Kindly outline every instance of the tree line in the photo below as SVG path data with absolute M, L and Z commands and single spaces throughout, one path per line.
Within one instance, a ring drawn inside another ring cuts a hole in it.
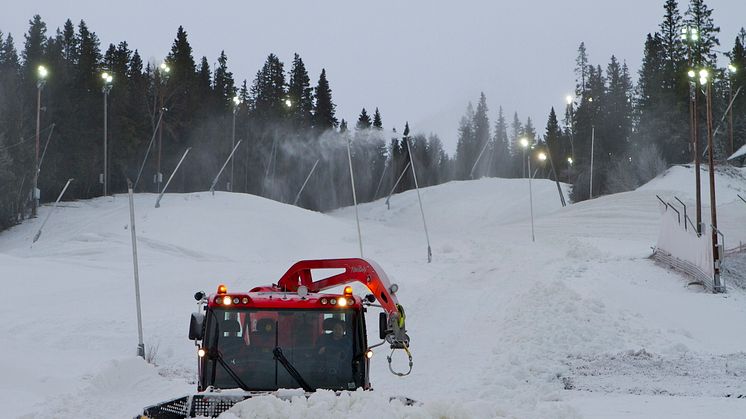
M 726 58 L 739 70 L 734 73 L 716 67 L 719 28 L 713 23 L 712 12 L 702 0 L 691 0 L 683 14 L 676 0 L 665 0 L 663 18 L 656 32 L 647 35 L 636 85 L 626 64 L 613 55 L 605 67 L 591 63 L 583 42 L 577 50 L 575 95 L 560 113 L 550 109 L 544 131 L 539 133 L 530 117 L 523 122 L 515 111 L 510 119 L 499 106 L 494 126 L 490 121 L 486 95 L 481 94 L 475 107 L 470 103 L 457 128 L 458 141 L 455 155 L 448 156 L 438 135 L 410 134 L 410 127 L 384 129 L 381 111 L 362 109 L 353 127 L 337 116 L 327 72 L 323 69 L 313 85 L 302 58 L 296 54 L 288 70 L 275 54 L 270 54 L 251 82 L 235 80 L 222 50 L 213 69 L 205 56 L 195 61 L 186 31 L 180 26 L 164 63 L 148 63 L 124 41 L 102 50 L 98 36 L 82 21 L 76 26 L 69 20 L 51 36 L 39 15 L 32 17 L 20 54 L 11 35 L 0 34 L 0 231 L 28 216 L 34 174 L 37 101 L 40 92 L 39 137 L 41 161 L 38 182 L 42 202 L 53 201 L 69 177 L 74 179 L 65 199 L 81 199 L 102 196 L 104 119 L 103 100 L 107 100 L 108 182 L 110 194 L 126 192 L 127 180 L 137 181 L 137 192 L 157 192 L 170 174 L 188 147 L 192 150 L 170 185 L 169 192 L 206 191 L 237 141 L 242 141 L 215 188 L 259 195 L 322 212 L 352 203 L 348 149 L 353 165 L 358 202 L 366 202 L 415 187 L 411 173 L 401 174 L 414 162 L 420 187 L 485 176 L 555 178 L 573 184 L 572 200 L 588 199 L 593 148 L 593 196 L 633 189 L 671 165 L 693 161 L 689 129 L 689 101 L 695 97 L 704 104 L 702 88 L 686 74 L 692 69 L 708 68 L 712 74 L 714 115 L 723 115 L 731 97 L 746 79 L 746 32 L 742 28 Z M 733 146 L 724 127 L 715 138 L 718 161 L 743 144 L 746 137 L 746 91 L 733 100 Z M 104 95 L 101 74 L 105 71 L 114 77 L 109 93 Z M 704 106 L 700 106 L 697 117 L 701 140 L 705 138 Z M 532 163 L 533 174 L 528 172 L 527 161 L 543 150 L 548 161 Z M 41 84 L 38 65 L 48 67 L 49 74 Z M 681 36 L 696 28 L 697 41 Z M 307 178 L 306 189 L 297 194 Z
M 746 138 L 746 90 L 733 97 L 746 80 L 746 31 L 742 28 L 729 49 L 720 51 L 719 30 L 712 19 L 712 11 L 703 0 L 691 0 L 683 13 L 676 0 L 665 0 L 663 18 L 656 32 L 647 35 L 636 85 L 627 65 L 612 54 L 606 68 L 591 62 L 584 43 L 579 46 L 575 69 L 576 83 L 575 92 L 559 116 L 552 107 L 543 133 L 537 133 L 531 118 L 523 123 L 515 112 L 509 127 L 501 106 L 494 127 L 489 124 L 486 97 L 482 94 L 475 109 L 469 105 L 459 127 L 458 145 L 452 174 L 456 180 L 480 176 L 526 177 L 526 160 L 543 151 L 548 157 L 545 162 L 535 161 L 532 175 L 559 179 L 572 184 L 572 198 L 575 202 L 590 198 L 591 154 L 593 149 L 593 196 L 630 190 L 648 181 L 671 165 L 693 162 L 695 152 L 704 154 L 706 147 L 705 87 L 699 82 L 699 71 L 707 69 L 712 87 L 712 105 L 717 124 L 722 119 L 714 139 L 715 160 L 721 162 L 743 145 Z M 690 134 L 690 103 L 696 99 L 699 104 L 696 115 L 699 149 L 694 151 Z M 732 99 L 732 129 L 725 110 Z M 717 67 L 718 54 L 724 57 L 725 66 Z M 519 142 L 526 138 L 529 147 L 524 148 Z M 689 77 L 690 69 L 696 77 Z
M 408 125 L 400 136 L 395 129 L 385 132 L 378 107 L 372 116 L 363 108 L 352 131 L 344 119 L 338 120 L 326 69 L 322 70 L 313 86 L 302 58 L 296 53 L 288 70 L 278 57 L 271 53 L 251 83 L 235 81 L 223 50 L 212 69 L 206 57 L 195 61 L 185 28 L 179 26 L 170 51 L 162 63 L 144 62 L 138 51 L 123 41 L 102 51 L 98 37 L 83 20 L 76 26 L 69 20 L 51 36 L 40 15 L 32 18 L 19 55 L 12 35 L 0 35 L 0 230 L 14 224 L 29 215 L 36 158 L 36 115 L 39 110 L 39 186 L 42 203 L 54 200 L 68 178 L 75 178 L 64 199 L 90 198 L 103 195 L 104 136 L 106 132 L 108 164 L 107 179 L 109 193 L 126 193 L 128 180 L 135 182 L 137 192 L 158 192 L 188 147 L 191 151 L 169 187 L 169 192 L 206 191 L 239 140 L 234 156 L 215 188 L 254 194 L 316 210 L 328 210 L 353 203 L 347 149 L 349 143 L 358 200 L 369 201 L 389 193 L 409 159 L 408 141 L 413 155 L 419 158 L 420 184 L 430 185 L 451 179 L 446 174 L 449 160 L 438 137 L 409 136 Z M 103 72 L 113 76 L 108 92 L 104 94 Z M 411 179 L 406 175 L 396 190 L 401 191 L 411 187 Z M 302 195 L 297 195 L 307 176 L 309 181 Z M 38 72 L 41 65 L 49 72 L 43 79 Z M 107 128 L 104 132 L 104 100 Z

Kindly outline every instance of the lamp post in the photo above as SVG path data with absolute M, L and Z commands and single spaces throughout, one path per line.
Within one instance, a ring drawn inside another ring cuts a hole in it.
M 39 204 L 40 194 L 38 187 L 39 163 L 39 157 L 40 145 L 39 141 L 40 133 L 41 92 L 46 82 L 46 78 L 48 74 L 48 70 L 42 65 L 38 65 L 37 98 L 36 132 L 35 141 L 35 159 L 33 177 L 32 204 L 32 217 L 36 217 L 38 204 Z
M 571 155 L 573 159 L 575 158 L 574 147 L 574 135 L 573 112 L 573 108 L 574 98 L 570 95 L 566 95 L 566 101 L 568 108 L 568 130 L 570 135 Z
M 690 142 L 693 152 L 695 171 L 695 195 L 696 219 L 697 233 L 701 234 L 702 230 L 701 211 L 701 190 L 700 167 L 698 120 L 698 90 L 696 84 L 696 75 L 695 70 L 691 69 L 687 71 L 690 81 L 690 99 L 689 103 L 690 115 Z M 693 27 L 683 27 L 681 37 L 687 46 L 688 61 L 690 67 L 694 66 L 692 55 L 692 45 L 697 45 L 700 38 L 698 29 Z
M 236 115 L 238 111 L 239 107 L 241 103 L 241 99 L 237 96 L 234 96 L 233 100 L 234 106 L 233 110 L 232 127 L 232 150 L 235 149 L 235 144 L 236 136 L 235 138 L 236 128 Z M 233 192 L 234 184 L 234 160 L 235 159 L 231 158 L 231 174 L 229 187 L 227 188 L 229 192 Z
M 574 164 L 574 159 L 571 157 L 567 157 L 567 160 L 568 166 L 570 169 L 568 172 L 568 185 L 570 182 L 570 171 L 572 170 L 573 162 Z
M 733 84 L 733 80 L 737 71 L 737 67 L 732 63 L 728 65 L 729 81 L 728 85 L 729 95 L 729 100 L 730 106 L 728 118 L 729 118 L 729 131 L 728 135 L 729 141 L 729 147 L 728 156 L 732 155 L 734 151 L 733 119 L 733 108 L 732 104 L 733 100 L 733 93 L 732 88 Z
M 533 210 L 532 191 L 530 159 L 530 153 L 529 157 L 524 159 L 524 164 L 526 164 L 527 162 L 529 174 L 528 180 L 529 188 L 530 208 L 531 228 L 531 232 L 532 242 L 535 242 L 534 222 L 533 217 Z M 524 157 L 526 156 L 526 152 L 529 146 L 529 141 L 525 138 L 520 138 L 520 144 L 523 149 L 523 153 Z
M 590 160 L 590 176 L 589 195 L 589 199 L 593 199 L 593 175 L 594 155 L 595 133 L 595 127 L 596 126 L 592 125 L 591 148 L 590 153 L 591 151 Z M 588 101 L 592 101 L 591 97 Z
M 107 115 L 108 101 L 108 96 L 112 86 L 113 76 L 107 72 L 102 73 L 103 84 L 102 91 L 104 98 L 104 129 L 103 148 L 104 152 L 103 167 L 103 172 L 101 182 L 103 185 L 103 196 L 108 196 L 108 148 L 107 150 L 108 142 L 108 119 Z
M 720 280 L 720 264 L 721 256 L 719 253 L 718 239 L 717 216 L 716 206 L 714 160 L 713 128 L 712 105 L 712 78 L 708 70 L 704 68 L 698 72 L 700 85 L 705 86 L 706 108 L 707 136 L 708 142 L 708 160 L 709 170 L 710 192 L 711 226 L 711 237 L 714 268 L 714 285 L 717 292 L 721 289 Z
M 157 192 L 160 193 L 161 191 L 162 176 L 161 169 L 162 147 L 162 123 L 158 129 L 158 147 L 157 170 L 156 175 L 155 182 L 157 186 Z M 161 63 L 160 68 L 162 76 L 158 81 L 159 85 L 158 88 L 159 96 L 160 108 L 163 109 L 163 92 L 162 79 L 168 79 L 171 69 L 169 65 L 165 63 Z
M 519 144 L 520 144 L 523 150 L 522 165 L 523 176 L 525 179 L 526 175 L 526 152 L 528 148 L 529 144 L 529 140 L 524 137 L 519 140 Z M 529 173 L 530 171 L 530 166 L 529 168 Z

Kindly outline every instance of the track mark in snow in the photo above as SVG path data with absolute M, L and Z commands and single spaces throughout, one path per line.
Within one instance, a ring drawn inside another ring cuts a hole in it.
M 175 256 L 200 261 L 229 261 L 229 259 L 222 256 L 214 255 L 203 253 L 180 246 L 165 242 L 145 237 L 138 237 L 137 241 L 144 244 L 154 250 Z
M 737 397 L 741 398 L 746 396 L 746 353 L 742 352 L 717 356 L 685 353 L 677 357 L 664 357 L 641 349 L 613 354 L 587 355 L 570 356 L 564 361 L 569 370 L 569 375 L 559 377 L 567 389 L 595 392 L 643 395 L 656 395 L 710 397 Z

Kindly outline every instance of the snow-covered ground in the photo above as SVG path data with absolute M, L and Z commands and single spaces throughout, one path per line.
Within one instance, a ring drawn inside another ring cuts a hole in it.
M 526 179 L 486 179 L 446 184 L 421 190 L 433 252 L 430 265 L 415 191 L 392 196 L 390 210 L 380 201 L 360 206 L 365 257 L 375 259 L 400 286 L 399 297 L 407 312 L 415 364 L 412 374 L 404 379 L 389 374 L 384 348 L 375 352 L 371 375 L 375 392 L 354 392 L 338 398 L 325 391 L 289 402 L 267 396 L 245 401 L 222 416 L 226 418 L 272 417 L 545 418 L 743 417 L 746 401 L 746 339 L 746 293 L 741 287 L 730 287 L 727 295 L 711 295 L 648 258 L 658 235 L 659 210 L 657 196 L 694 203 L 692 169 L 678 166 L 636 191 L 603 197 L 561 208 L 554 182 L 534 180 L 535 243 L 531 241 L 528 187 Z M 276 281 L 292 263 L 303 258 L 359 257 L 354 212 L 350 207 L 330 214 L 319 214 L 253 196 L 223 193 L 166 194 L 159 209 L 153 208 L 155 195 L 136 195 L 137 227 L 145 343 L 156 367 L 134 357 L 137 335 L 127 199 L 125 195 L 64 204 L 52 217 L 37 244 L 30 243 L 50 207 L 42 207 L 40 217 L 0 234 L 0 272 L 7 302 L 0 307 L 2 346 L 0 396 L 4 417 L 43 418 L 131 418 L 145 406 L 194 391 L 195 349 L 186 336 L 189 314 L 196 306 L 192 296 L 198 290 L 212 291 L 220 282 L 239 290 Z M 719 221 L 728 249 L 746 240 L 746 206 L 736 195 L 746 196 L 746 171 L 737 168 L 717 177 Z M 407 408 L 388 396 L 401 394 L 423 402 Z M 404 358 L 394 358 L 400 368 L 406 367 Z

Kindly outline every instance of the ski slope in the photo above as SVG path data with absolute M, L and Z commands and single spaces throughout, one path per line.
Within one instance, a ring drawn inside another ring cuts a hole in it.
M 535 243 L 531 241 L 528 183 L 526 179 L 487 179 L 449 183 L 421 190 L 434 261 L 428 265 L 426 241 L 415 190 L 392 196 L 389 211 L 382 200 L 359 206 L 365 257 L 375 259 L 400 286 L 399 297 L 407 312 L 415 366 L 410 377 L 400 378 L 388 373 L 385 348 L 376 349 L 370 373 L 375 392 L 354 392 L 338 398 L 325 391 L 290 402 L 268 397 L 247 400 L 222 416 L 226 418 L 274 417 L 543 418 L 743 417 L 746 389 L 746 294 L 735 286 L 725 295 L 711 295 L 648 259 L 658 234 L 659 206 L 656 196 L 694 202 L 692 169 L 678 166 L 638 190 L 561 207 L 554 182 L 534 180 Z M 219 282 L 238 290 L 276 281 L 292 263 L 300 259 L 359 257 L 354 211 L 351 207 L 323 215 L 246 194 L 167 194 L 155 210 L 155 194 L 138 194 L 135 200 L 145 345 L 155 360 L 155 367 L 134 356 L 137 336 L 127 196 L 123 195 L 63 204 L 53 215 L 36 244 L 30 242 L 50 208 L 42 206 L 39 217 L 0 234 L 0 273 L 8 302 L 0 307 L 2 344 L 0 398 L 6 418 L 131 418 L 145 406 L 194 391 L 195 348 L 186 336 L 195 290 L 213 291 Z M 729 243 L 746 242 L 746 206 L 736 195 L 746 196 L 746 171 L 734 169 L 717 177 L 719 221 Z M 409 408 L 388 400 L 390 395 L 405 395 L 423 403 Z M 375 312 L 369 317 L 371 343 L 375 343 Z M 394 356 L 401 370 L 406 359 Z

